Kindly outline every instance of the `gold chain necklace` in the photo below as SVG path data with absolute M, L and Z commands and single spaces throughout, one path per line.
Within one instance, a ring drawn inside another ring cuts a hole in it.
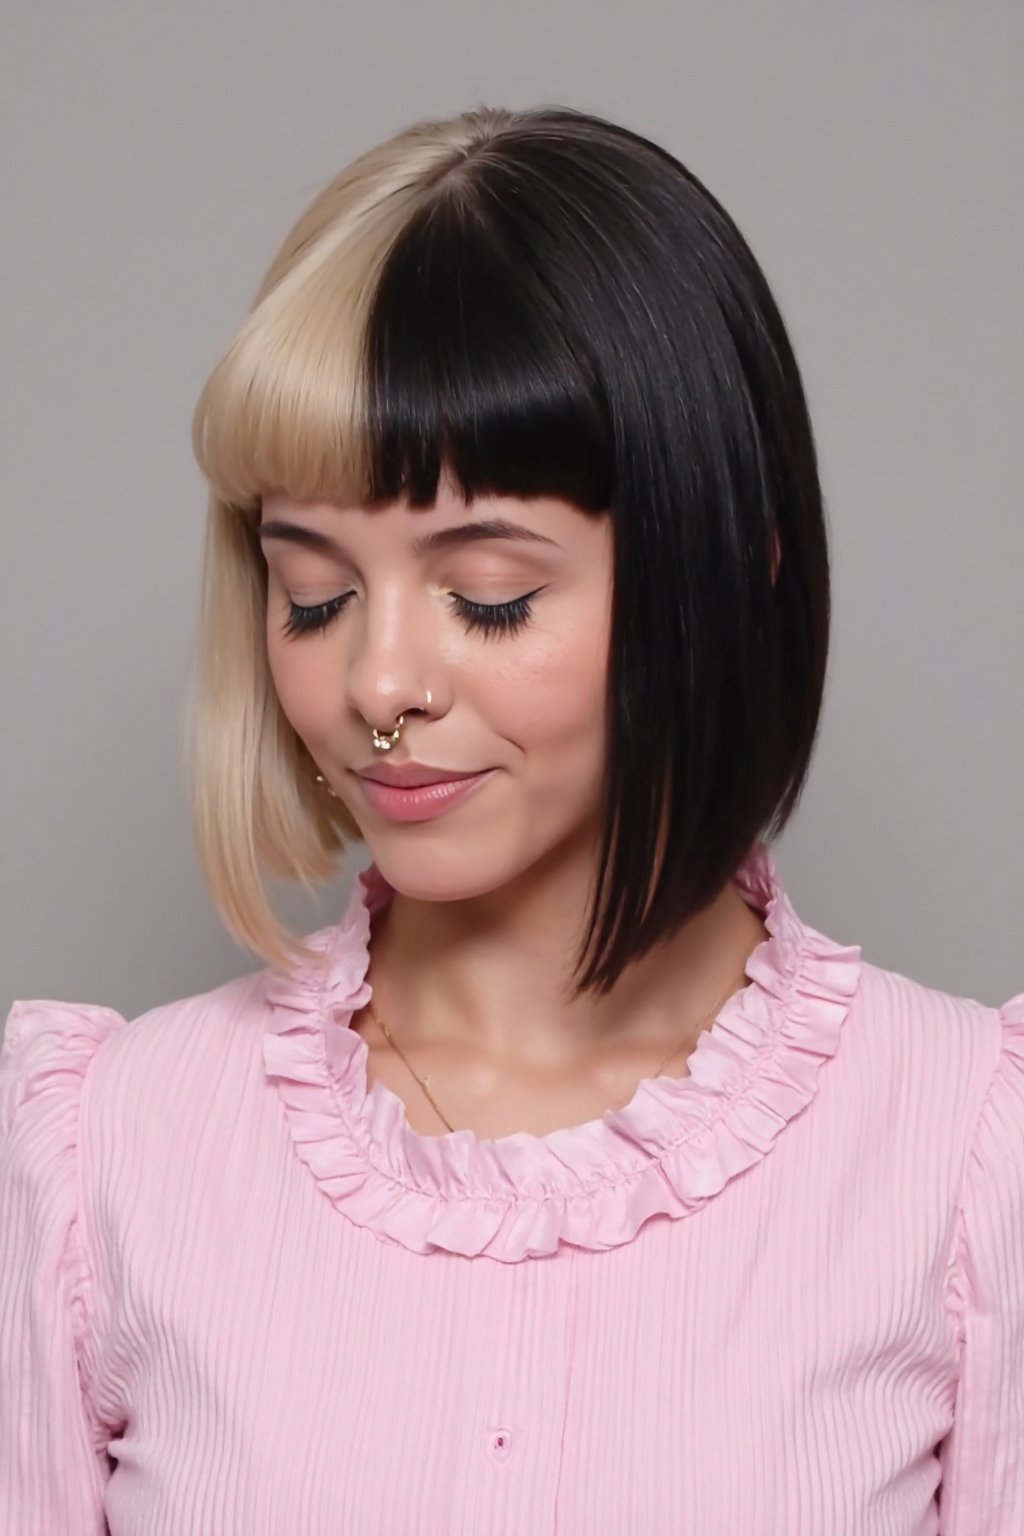
M 368 1005 L 372 1018 L 385 1037 L 389 1044 L 399 1056 L 411 1074 L 420 1085 L 433 1108 L 451 1132 L 455 1129 L 443 1114 L 430 1091 L 429 1085 L 430 1075 L 424 1078 L 417 1074 L 406 1056 L 392 1036 L 387 1026 L 379 1016 L 371 1000 Z M 743 970 L 729 985 L 700 1021 L 698 1028 L 698 1034 L 711 1016 L 715 1014 L 738 984 L 747 981 L 745 961 Z M 684 1047 L 681 1043 L 662 1060 L 653 1076 L 658 1077 L 667 1063 Z M 748 961 L 753 950 L 747 956 Z

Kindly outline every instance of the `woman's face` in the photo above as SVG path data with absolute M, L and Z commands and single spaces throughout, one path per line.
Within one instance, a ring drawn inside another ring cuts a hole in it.
M 548 857 L 594 848 L 605 752 L 605 697 L 613 571 L 611 520 L 553 498 L 479 497 L 467 507 L 444 479 L 433 507 L 416 510 L 399 501 L 372 508 L 265 498 L 260 532 L 268 567 L 267 643 L 270 667 L 282 708 L 335 792 L 343 800 L 387 881 L 412 898 L 458 899 L 497 889 Z M 398 823 L 373 806 L 356 771 L 412 762 L 458 772 L 492 771 L 469 795 L 429 820 Z M 513 524 L 524 532 L 516 538 L 453 538 L 438 545 L 417 547 L 417 540 L 494 519 Z M 469 605 L 508 605 L 504 626 L 488 631 Z M 387 753 L 373 749 L 372 727 L 388 733 L 404 711 L 400 740 Z M 276 522 L 318 536 L 319 544 L 301 543 L 273 533 Z M 307 621 L 324 626 L 286 634 L 288 624 Z M 294 606 L 323 611 L 295 615 Z

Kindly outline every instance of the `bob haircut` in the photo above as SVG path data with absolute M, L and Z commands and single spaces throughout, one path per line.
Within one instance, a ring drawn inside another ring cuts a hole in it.
M 431 506 L 444 467 L 467 500 L 480 493 L 566 498 L 584 515 L 612 517 L 614 570 L 601 857 L 573 995 L 608 992 L 622 972 L 715 898 L 757 838 L 778 835 L 801 797 L 819 722 L 829 635 L 829 555 L 814 441 L 798 364 L 764 274 L 732 219 L 690 170 L 640 134 L 579 110 L 553 105 L 519 111 L 481 106 L 446 120 L 422 120 L 360 156 L 322 189 L 285 239 L 240 330 L 204 385 L 193 420 L 194 454 L 211 488 L 190 734 L 193 821 L 201 863 L 217 909 L 233 937 L 276 965 L 315 956 L 272 915 L 261 876 L 268 871 L 313 889 L 337 869 L 337 855 L 361 833 L 345 808 L 315 784 L 316 764 L 279 707 L 266 660 L 267 571 L 257 535 L 262 496 Z

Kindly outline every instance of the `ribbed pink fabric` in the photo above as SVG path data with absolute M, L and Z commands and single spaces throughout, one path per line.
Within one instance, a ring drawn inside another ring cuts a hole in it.
M 106 1007 L 48 1001 L 14 1003 L 0 1060 L 0 1532 L 8 1536 L 639 1536 L 1020 1536 L 1024 1529 L 1024 992 L 999 1009 L 927 988 L 818 933 L 794 912 L 766 845 L 756 844 L 736 880 L 771 934 L 748 961 L 748 982 L 701 1037 L 685 1078 L 645 1079 L 624 1109 L 549 1136 L 416 1135 L 397 1096 L 366 1077 L 367 1045 L 348 1023 L 364 1001 L 371 920 L 390 892 L 375 868 L 359 878 L 340 923 L 309 937 L 327 963 L 286 976 L 267 969 L 128 1021 Z

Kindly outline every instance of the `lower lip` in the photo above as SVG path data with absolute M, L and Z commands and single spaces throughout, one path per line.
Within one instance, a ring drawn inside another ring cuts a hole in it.
M 468 778 L 413 788 L 400 788 L 380 783 L 362 776 L 358 776 L 366 798 L 374 809 L 389 819 L 398 822 L 417 822 L 434 818 L 465 799 L 490 776 L 491 769 Z

